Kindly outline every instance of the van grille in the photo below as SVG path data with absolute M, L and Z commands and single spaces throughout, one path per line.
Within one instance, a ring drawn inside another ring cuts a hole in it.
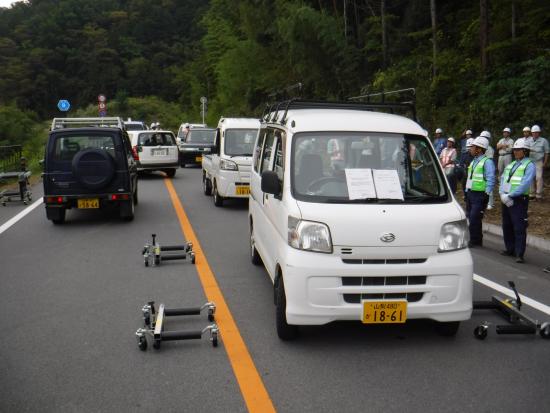
M 390 277 L 342 277 L 342 286 L 390 286 L 425 285 L 426 283 L 427 276 L 394 276 Z M 343 294 L 344 301 L 348 303 L 359 303 L 365 299 L 405 299 L 409 302 L 418 302 L 423 298 L 424 292 L 404 292 L 402 293 L 375 293 Z
M 419 264 L 424 263 L 428 260 L 425 258 L 414 258 L 392 259 L 346 259 L 342 258 L 342 262 L 346 264 Z

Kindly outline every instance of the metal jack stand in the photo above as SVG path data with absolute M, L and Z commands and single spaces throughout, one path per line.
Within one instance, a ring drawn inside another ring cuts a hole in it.
M 184 245 L 160 246 L 156 240 L 156 234 L 152 234 L 152 241 L 145 244 L 142 251 L 145 266 L 158 266 L 162 261 L 175 260 L 184 260 L 188 258 L 190 259 L 192 264 L 195 264 L 195 254 L 193 251 L 193 246 L 191 242 L 188 242 Z M 162 254 L 162 252 L 168 252 L 170 251 L 184 251 L 184 254 Z
M 214 303 L 208 302 L 199 307 L 169 309 L 165 308 L 165 304 L 161 304 L 156 311 L 154 302 L 150 302 L 143 306 L 142 311 L 144 322 L 144 328 L 139 328 L 136 332 L 139 350 L 147 351 L 147 335 L 153 340 L 153 348 L 160 349 L 161 341 L 173 341 L 180 340 L 201 339 L 205 333 L 210 332 L 210 341 L 215 348 L 218 344 L 219 329 L 215 323 L 206 326 L 203 330 L 187 331 L 164 331 L 164 322 L 165 317 L 176 316 L 199 315 L 203 310 L 208 309 L 208 320 L 212 322 L 214 318 L 216 307 Z
M 522 303 L 514 282 L 509 281 L 508 284 L 515 293 L 516 299 L 507 298 L 503 298 L 496 296 L 492 296 L 492 301 L 477 301 L 473 303 L 474 310 L 487 309 L 497 310 L 502 316 L 508 320 L 510 324 L 504 325 L 496 325 L 496 334 L 540 334 L 541 338 L 550 339 L 550 322 L 540 323 L 536 320 L 530 318 L 521 312 Z M 474 335 L 477 339 L 484 340 L 487 336 L 490 323 L 486 321 L 475 328 Z

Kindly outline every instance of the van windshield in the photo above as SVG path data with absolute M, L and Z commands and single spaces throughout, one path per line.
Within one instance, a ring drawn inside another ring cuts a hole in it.
M 224 153 L 229 156 L 252 156 L 255 140 L 259 129 L 227 129 L 225 132 L 225 136 Z
M 321 133 L 301 133 L 294 136 L 292 151 L 292 191 L 296 199 L 320 203 L 439 203 L 448 201 L 449 197 L 439 163 L 426 138 L 421 136 L 362 132 L 326 132 Z

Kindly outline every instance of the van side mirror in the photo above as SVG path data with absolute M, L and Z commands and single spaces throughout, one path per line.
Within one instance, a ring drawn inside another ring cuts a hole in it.
M 280 199 L 282 190 L 281 183 L 276 172 L 272 171 L 263 171 L 261 177 L 261 188 L 262 192 L 269 194 L 273 194 L 276 198 Z

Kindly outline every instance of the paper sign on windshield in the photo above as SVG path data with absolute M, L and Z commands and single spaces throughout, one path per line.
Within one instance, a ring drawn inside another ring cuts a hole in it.
M 377 195 L 379 199 L 393 199 L 404 200 L 401 186 L 398 174 L 396 170 L 383 170 L 373 169 L 372 171 Z
M 372 171 L 369 167 L 364 169 L 345 169 L 347 187 L 350 200 L 358 199 L 375 198 L 377 196 L 374 184 Z

